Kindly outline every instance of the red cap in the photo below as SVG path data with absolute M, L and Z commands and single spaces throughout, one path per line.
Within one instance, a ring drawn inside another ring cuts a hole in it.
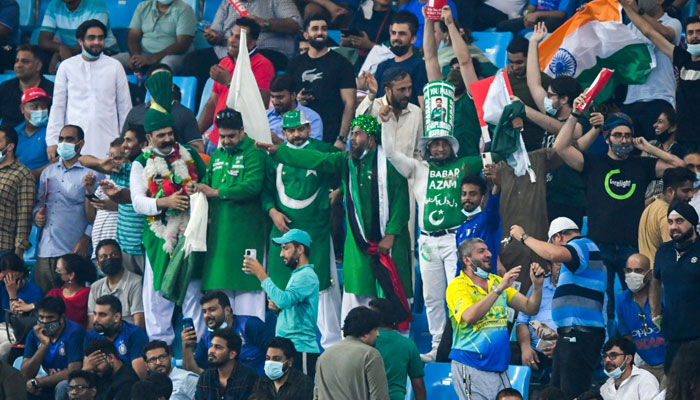
M 28 102 L 33 100 L 40 99 L 45 99 L 49 101 L 51 100 L 51 97 L 42 89 L 38 87 L 34 87 L 26 90 L 23 94 L 21 98 L 21 104 L 23 105 Z

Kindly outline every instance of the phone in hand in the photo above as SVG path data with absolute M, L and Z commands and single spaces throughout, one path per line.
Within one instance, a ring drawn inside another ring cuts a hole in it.
M 100 201 L 100 200 L 94 193 L 92 194 L 86 194 L 86 196 L 91 202 L 94 201 Z
M 484 167 L 488 165 L 493 163 L 492 155 L 491 152 L 485 152 L 481 154 L 482 158 L 482 163 Z
M 350 29 L 341 29 L 341 35 L 346 36 L 357 36 L 361 37 L 363 35 L 362 34 L 358 29 L 354 28 Z
M 305 96 L 314 96 L 313 88 L 305 87 L 301 89 L 301 94 Z
M 183 329 L 194 328 L 193 318 L 185 317 L 183 320 L 182 325 L 183 323 Z

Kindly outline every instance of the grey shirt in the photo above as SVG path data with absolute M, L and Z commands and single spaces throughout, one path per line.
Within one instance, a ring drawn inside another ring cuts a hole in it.
M 88 315 L 92 315 L 95 309 L 96 299 L 104 295 L 114 295 L 119 299 L 122 305 L 122 318 L 129 323 L 134 324 L 134 314 L 144 312 L 142 297 L 142 291 L 141 276 L 124 269 L 124 273 L 116 287 L 112 291 L 107 283 L 107 277 L 104 277 L 94 282 L 91 286 L 88 301 Z
M 299 25 L 300 30 L 302 26 L 302 20 L 298 9 L 292 0 L 241 0 L 249 13 L 263 19 L 278 19 L 293 18 Z M 257 43 L 257 47 L 261 49 L 270 49 L 275 50 L 283 54 L 290 59 L 295 55 L 295 42 L 291 35 L 273 32 L 260 32 Z M 236 20 L 241 17 L 228 0 L 222 0 L 211 25 L 211 29 L 223 34 L 227 39 L 230 35 Z M 218 58 L 221 59 L 228 55 L 227 45 L 215 46 L 213 48 Z
M 173 102 L 171 108 L 171 113 L 174 119 L 174 128 L 175 140 L 179 143 L 188 144 L 197 140 L 201 141 L 202 137 L 194 114 L 190 109 L 177 102 Z M 139 125 L 143 126 L 146 112 L 151 102 L 147 102 L 134 107 L 129 111 L 122 129 L 121 136 L 123 137 L 130 125 Z

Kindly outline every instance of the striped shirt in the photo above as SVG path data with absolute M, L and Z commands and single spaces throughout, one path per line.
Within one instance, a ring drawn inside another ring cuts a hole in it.
M 145 222 L 144 216 L 139 214 L 134 210 L 133 205 L 129 204 L 119 204 L 118 209 L 117 232 L 117 240 L 123 252 L 133 255 L 143 255 L 142 244 L 142 240 Z M 130 187 L 130 176 L 132 163 L 128 163 L 121 166 L 119 172 L 111 175 L 112 180 L 119 188 L 126 188 Z
M 54 33 L 54 39 L 57 39 L 63 44 L 67 46 L 73 46 L 78 44 L 75 34 L 78 27 L 82 22 L 93 19 L 97 19 L 106 25 L 107 29 L 107 35 L 105 39 L 105 48 L 119 52 L 119 47 L 115 38 L 110 29 L 108 10 L 103 0 L 82 0 L 76 10 L 70 11 L 63 0 L 52 0 L 47 7 L 44 17 L 41 23 L 41 31 Z
M 108 239 L 116 239 L 116 235 L 118 212 L 104 209 L 98 209 L 96 212 L 93 224 L 92 237 L 92 241 L 93 251 L 92 258 L 96 259 L 96 251 L 97 245 L 101 240 Z M 95 191 L 95 195 L 101 200 L 106 200 L 107 197 L 99 186 Z
M 602 260 L 599 249 L 594 242 L 587 238 L 579 237 L 571 240 L 565 246 L 572 256 L 573 260 L 562 265 L 559 279 L 552 303 L 552 317 L 558 327 L 580 326 L 605 328 L 605 323 L 603 313 L 607 278 L 606 273 L 606 268 Z

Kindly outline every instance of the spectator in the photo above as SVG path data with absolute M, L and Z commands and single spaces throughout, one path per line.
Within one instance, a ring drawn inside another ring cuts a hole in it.
M 202 313 L 207 329 L 201 332 L 199 342 L 197 342 L 197 333 L 194 327 L 185 327 L 181 333 L 182 341 L 183 369 L 199 374 L 203 373 L 205 369 L 209 367 L 207 360 L 207 352 L 211 344 L 212 332 L 218 329 L 231 328 L 241 337 L 243 342 L 240 352 L 239 358 L 242 364 L 254 369 L 261 375 L 264 373 L 264 354 L 263 350 L 268 340 L 274 336 L 276 317 L 270 313 L 266 314 L 265 322 L 261 321 L 259 317 L 244 315 L 236 315 L 232 313 L 230 301 L 227 295 L 221 291 L 208 291 L 200 300 L 202 308 Z
M 42 68 L 41 54 L 39 48 L 36 46 L 26 44 L 18 46 L 14 66 L 15 78 L 6 81 L 0 84 L 0 116 L 5 124 L 12 126 L 19 124 L 25 119 L 22 112 L 21 99 L 25 91 L 31 88 L 38 87 L 42 89 L 50 96 L 52 96 L 54 84 L 43 76 L 41 72 Z
M 653 263 L 656 252 L 661 244 L 671 240 L 668 230 L 667 217 L 668 208 L 670 204 L 680 201 L 689 203 L 693 196 L 693 188 L 696 177 L 694 173 L 685 167 L 668 168 L 663 174 L 663 192 L 659 195 L 655 201 L 645 208 L 639 220 L 638 241 L 640 253 L 645 256 Z
M 374 346 L 379 335 L 378 329 L 382 318 L 375 312 L 364 306 L 360 306 L 350 310 L 344 321 L 343 330 L 345 340 L 325 350 L 316 367 L 317 377 L 314 389 L 314 399 L 325 400 L 329 399 L 348 400 L 369 400 L 390 399 L 384 363 L 380 353 Z
M 120 358 L 114 343 L 106 338 L 95 339 L 88 343 L 85 348 L 85 357 L 82 369 L 98 375 L 97 398 L 101 400 L 125 400 L 130 399 L 131 391 L 132 386 L 140 379 L 129 364 L 123 362 Z
M 65 317 L 65 304 L 60 297 L 50 296 L 42 299 L 36 303 L 37 317 L 37 324 L 27 337 L 21 368 L 22 373 L 27 381 L 26 387 L 28 393 L 40 399 L 54 399 L 54 387 L 60 382 L 66 380 L 72 371 L 81 369 L 83 362 L 82 344 L 85 332 L 81 327 Z M 35 378 L 41 366 L 47 372 L 46 376 Z
M 0 215 L 0 257 L 13 251 L 18 257 L 23 257 L 24 251 L 31 247 L 29 240 L 31 228 L 31 207 L 33 206 L 35 185 L 34 180 L 30 172 L 15 156 L 18 143 L 18 137 L 16 132 L 12 127 L 5 125 L 0 125 L 0 145 L 2 149 L 0 153 L 0 204 L 3 204 L 3 209 Z
M 283 131 L 283 115 L 289 111 L 300 110 L 309 122 L 310 126 L 310 137 L 317 140 L 323 140 L 323 123 L 319 114 L 313 110 L 300 104 L 297 99 L 298 90 L 296 89 L 294 80 L 290 74 L 282 74 L 274 77 L 270 84 L 270 98 L 272 107 L 267 110 L 267 115 L 271 130 L 277 137 L 276 143 L 282 143 L 285 139 L 285 135 Z M 272 140 L 275 141 L 274 135 Z
M 66 306 L 66 317 L 70 320 L 78 324 L 85 329 L 88 323 L 88 299 L 90 292 L 89 283 L 95 280 L 96 273 L 94 265 L 88 260 L 76 254 L 66 254 L 58 258 L 56 269 L 56 273 L 58 278 L 55 284 L 56 288 L 50 290 L 46 295 L 49 296 L 56 296 L 62 298 Z
M 374 75 L 377 79 L 376 96 L 384 96 L 387 84 L 383 82 L 384 73 L 388 70 L 396 67 L 405 69 L 411 77 L 411 81 L 415 89 L 411 93 L 409 100 L 413 105 L 423 107 L 423 87 L 428 81 L 425 65 L 420 55 L 416 54 L 414 46 L 418 37 L 418 22 L 417 17 L 408 11 L 400 11 L 393 16 L 390 24 L 391 44 L 391 50 L 396 56 L 379 64 Z
M 425 375 L 417 346 L 413 341 L 396 332 L 398 321 L 391 301 L 384 299 L 373 299 L 370 303 L 370 309 L 380 315 L 380 324 L 376 340 L 375 347 L 380 353 L 384 363 L 389 391 L 389 399 L 394 400 L 400 400 L 406 398 L 406 376 L 410 380 L 415 400 L 426 400 L 426 391 L 423 379 Z
M 693 197 L 689 204 L 695 208 L 697 213 L 700 208 L 700 187 L 700 149 L 693 144 L 688 144 L 684 147 L 683 160 L 687 168 L 696 175 L 696 180 L 693 185 Z
M 80 164 L 79 158 L 85 143 L 83 130 L 77 125 L 67 125 L 62 128 L 58 139 L 60 146 L 58 153 L 61 160 L 48 166 L 42 173 L 39 180 L 38 199 L 33 211 L 35 224 L 43 230 L 38 244 L 35 277 L 36 283 L 46 292 L 54 287 L 57 277 L 55 271 L 58 258 L 67 253 L 74 253 L 86 258 L 90 256 L 90 249 L 92 226 L 87 220 L 83 204 L 85 193 L 81 183 L 85 176 L 94 172 Z
M 269 343 L 267 349 L 265 365 L 265 375 L 258 378 L 253 389 L 254 396 L 259 396 L 264 398 L 284 400 L 311 400 L 313 397 L 313 388 L 314 384 L 312 379 L 305 375 L 298 369 L 293 367 L 296 351 L 294 345 L 291 340 L 281 337 L 274 337 Z
M 497 397 L 496 395 L 496 400 L 522 400 L 523 398 L 519 391 L 515 389 L 511 388 L 504 388 L 498 392 Z
M 487 182 L 478 175 L 466 176 L 460 181 L 462 213 L 466 216 L 466 220 L 461 224 L 456 233 L 456 246 L 458 247 L 464 240 L 475 237 L 482 238 L 489 249 L 493 248 L 491 263 L 492 267 L 498 267 L 498 254 L 501 235 L 501 221 L 499 212 L 500 202 L 500 189 L 498 177 L 498 170 L 494 164 L 490 164 L 484 168 L 484 176 L 492 182 L 491 192 L 487 192 Z M 485 203 L 485 208 L 482 212 L 481 205 Z M 484 199 L 488 194 L 488 198 L 484 202 Z M 492 273 L 498 272 L 493 269 Z
M 328 48 L 328 22 L 323 15 L 314 15 L 305 20 L 304 35 L 310 46 L 308 52 L 295 58 L 288 67 L 288 73 L 294 78 L 296 83 L 295 87 L 299 90 L 297 98 L 301 104 L 314 110 L 320 115 L 323 123 L 323 141 L 333 143 L 339 140 L 335 145 L 344 149 L 347 141 L 350 123 L 354 112 L 356 95 L 356 86 L 352 66 L 344 57 Z
M 22 315 L 26 312 L 30 312 L 35 309 L 35 302 L 39 301 L 42 297 L 42 290 L 29 279 L 29 272 L 20 258 L 16 254 L 8 253 L 0 258 L 0 304 L 2 310 L 9 310 L 14 313 Z M 14 332 L 13 328 L 6 319 L 7 312 L 3 311 L 0 315 L 0 359 L 7 360 L 11 349 L 12 344 L 22 341 L 23 332 Z
M 176 397 L 171 397 L 173 390 L 173 383 L 169 377 L 161 373 L 153 373 L 141 381 L 136 382 L 132 387 L 130 399 L 135 400 L 162 400 L 175 399 Z M 187 397 L 187 399 L 193 399 L 193 397 Z
M 667 382 L 667 389 L 653 400 L 662 400 L 666 399 L 673 400 L 688 399 L 696 397 L 699 393 L 698 386 L 700 383 L 700 377 L 698 369 L 694 367 L 700 354 L 700 344 L 696 342 L 692 342 L 682 346 L 676 359 L 671 367 Z
M 411 29 L 412 35 L 416 36 L 415 47 L 420 48 L 424 46 L 423 41 L 423 32 L 425 24 L 425 18 L 423 14 L 423 9 L 428 2 L 424 0 L 410 0 L 406 2 L 399 8 L 399 12 L 404 12 L 413 14 L 416 18 L 416 22 L 415 29 Z M 458 14 L 458 8 L 452 0 L 447 0 L 445 5 L 449 6 L 455 18 L 459 20 Z M 398 56 L 398 54 L 394 50 L 392 47 L 392 51 Z M 417 86 L 422 89 L 423 85 Z M 391 46 L 395 46 L 393 42 Z M 416 77 L 412 75 L 412 79 Z
M 208 351 L 208 361 L 210 368 L 204 371 L 200 376 L 197 384 L 195 396 L 195 400 L 217 400 L 221 398 L 235 400 L 247 400 L 251 392 L 257 378 L 255 371 L 250 368 L 239 363 L 238 358 L 241 351 L 241 339 L 231 328 L 218 328 L 212 334 L 211 346 Z M 227 382 L 223 386 L 220 382 Z
M 183 71 L 186 54 L 191 47 L 195 33 L 197 21 L 194 11 L 190 5 L 182 0 L 166 1 L 151 0 L 141 2 L 133 13 L 128 32 L 128 52 L 123 52 L 114 56 L 127 70 L 144 72 L 150 67 L 160 63 L 166 64 L 175 75 Z
M 682 155 L 680 151 L 676 151 L 681 147 L 675 147 L 676 141 L 677 115 L 674 109 L 670 107 L 662 110 L 653 126 L 654 130 L 654 139 L 649 142 L 664 151 L 674 154 L 680 157 Z M 652 198 L 663 191 L 663 180 L 659 179 L 652 182 L 647 188 L 646 195 L 647 203 L 655 201 Z M 651 156 L 645 153 L 644 156 Z
M 173 129 L 175 134 L 176 142 L 189 145 L 194 148 L 200 153 L 204 153 L 204 146 L 194 113 L 188 108 L 174 100 L 171 105 L 171 113 L 174 119 Z M 146 114 L 152 103 L 152 99 L 132 108 L 129 112 L 122 126 L 121 134 L 125 137 L 128 130 L 137 126 L 143 127 Z M 153 73 L 161 71 L 167 71 L 174 75 L 172 69 L 167 64 L 159 63 L 150 67 L 146 76 L 147 80 Z
M 340 45 L 358 49 L 360 56 L 364 58 L 374 46 L 382 44 L 390 39 L 389 29 L 389 24 L 396 12 L 392 8 L 392 2 L 389 0 L 375 0 L 370 10 L 365 9 L 365 7 L 358 9 L 354 12 L 348 28 L 349 32 L 355 34 L 343 34 Z
M 69 374 L 68 381 L 68 398 L 71 400 L 96 400 L 97 392 L 97 376 L 90 372 L 82 370 L 74 370 Z
M 645 41 L 649 38 L 654 45 L 654 55 L 657 62 L 651 73 L 642 84 L 628 86 L 627 95 L 621 110 L 632 118 L 637 135 L 649 140 L 655 137 L 652 127 L 657 117 L 663 109 L 676 106 L 676 81 L 674 76 L 673 55 L 673 47 L 679 45 L 682 31 L 682 26 L 680 21 L 666 14 L 661 3 L 649 2 L 650 9 L 641 9 L 635 1 L 623 0 L 621 3 L 631 22 L 627 26 L 636 37 Z
M 522 16 L 499 22 L 498 27 L 498 31 L 510 31 L 515 35 L 524 29 L 528 30 L 533 29 L 536 25 L 541 24 L 545 25 L 547 30 L 551 32 L 557 29 L 571 15 L 576 3 L 565 0 L 559 0 L 555 2 L 542 0 L 529 0 L 527 7 L 522 11 Z
M 87 347 L 91 341 L 104 337 L 114 343 L 114 347 L 118 350 L 117 356 L 124 362 L 130 366 L 140 377 L 145 377 L 147 368 L 142 356 L 142 351 L 143 347 L 148 341 L 148 337 L 143 329 L 124 320 L 122 316 L 122 304 L 116 296 L 112 295 L 104 295 L 96 299 L 93 312 L 91 314 L 93 322 L 93 328 L 88 331 L 85 338 L 85 346 Z M 85 354 L 88 354 L 87 349 Z
M 19 13 L 20 8 L 15 0 L 4 0 L 0 2 L 0 71 L 11 68 L 11 60 L 13 60 L 15 55 L 15 48 L 19 40 Z
M 479 238 L 470 238 L 461 243 L 458 250 L 462 269 L 458 277 L 452 280 L 447 288 L 446 300 L 453 329 L 453 337 L 452 350 L 449 355 L 452 360 L 453 385 L 461 400 L 476 398 L 484 400 L 494 398 L 501 389 L 510 386 L 507 373 L 510 354 L 508 342 L 507 315 L 504 311 L 508 306 L 530 315 L 536 314 L 540 307 L 544 270 L 537 264 L 533 264 L 530 269 L 530 278 L 533 284 L 531 297 L 526 297 L 511 287 L 520 272 L 520 267 L 516 267 L 507 272 L 502 278 L 489 272 L 493 270 L 490 264 L 491 254 L 483 240 Z
M 697 340 L 700 336 L 700 321 L 693 318 L 687 318 L 687 312 L 693 312 L 699 305 L 695 293 L 699 284 L 698 276 L 694 274 L 697 258 L 700 254 L 700 249 L 696 227 L 698 223 L 698 215 L 692 207 L 686 203 L 680 202 L 670 205 L 668 212 L 668 222 L 670 235 L 672 240 L 661 245 L 656 255 L 652 280 L 649 295 L 649 301 L 652 319 L 655 325 L 661 328 L 661 332 L 666 340 L 666 355 L 664 365 L 664 371 L 668 373 L 678 350 L 685 343 Z
M 122 262 L 122 252 L 117 242 L 112 239 L 105 239 L 97 244 L 96 249 L 97 263 L 105 277 L 99 279 L 91 285 L 88 303 L 88 327 L 92 327 L 94 318 L 93 314 L 96 308 L 96 301 L 104 295 L 113 295 L 119 299 L 121 306 L 120 313 L 124 320 L 141 328 L 145 328 L 141 277 L 124 268 Z
M 293 341 L 300 354 L 294 365 L 313 380 L 316 362 L 319 356 L 320 350 L 316 342 L 316 325 L 318 317 L 319 281 L 313 267 L 309 262 L 311 239 L 307 232 L 292 228 L 281 237 L 273 239 L 274 243 L 281 246 L 280 256 L 284 261 L 285 265 L 293 272 L 284 290 L 277 287 L 257 260 L 249 256 L 245 256 L 243 264 L 245 273 L 251 273 L 257 277 L 269 299 L 269 307 L 274 311 L 280 313 L 276 328 L 276 335 Z
M 302 55 L 306 54 L 309 50 L 310 46 L 309 42 L 306 38 L 302 36 L 297 39 L 298 41 L 298 55 Z
M 650 288 L 649 282 L 653 279 L 650 270 L 650 260 L 642 254 L 634 254 L 628 258 L 625 270 L 625 279 L 628 289 L 619 294 L 616 302 L 618 327 L 619 334 L 632 341 L 640 358 L 643 362 L 640 367 L 652 373 L 660 384 L 664 375 L 665 340 L 659 329 L 652 321 L 649 298 Z
M 142 357 L 151 376 L 159 374 L 167 378 L 171 381 L 171 389 L 172 393 L 165 397 L 166 399 L 177 400 L 190 400 L 194 399 L 198 375 L 194 373 L 172 366 L 172 359 L 169 346 L 165 342 L 158 340 L 150 342 L 143 347 L 143 353 Z
M 574 125 L 578 119 L 579 115 L 572 113 L 558 134 L 553 146 L 559 155 L 573 170 L 582 172 L 586 185 L 586 203 L 597 207 L 588 207 L 588 216 L 589 236 L 597 245 L 607 270 L 608 319 L 614 318 L 614 277 L 616 273 L 620 280 L 624 279 L 623 268 L 628 256 L 637 252 L 638 237 L 636 233 L 640 217 L 643 211 L 645 189 L 652 180 L 662 176 L 666 168 L 684 166 L 682 160 L 651 145 L 642 137 L 634 138 L 634 126 L 632 120 L 624 113 L 615 113 L 607 116 L 603 130 L 608 148 L 607 154 L 584 154 L 570 144 Z M 647 157 L 630 156 L 631 151 L 635 148 L 657 156 L 658 160 Z M 581 95 L 574 102 L 574 107 L 583 101 Z M 626 285 L 622 281 L 622 287 L 626 290 Z M 616 223 L 610 224 L 613 219 Z
M 640 400 L 653 399 L 659 391 L 659 383 L 655 377 L 649 372 L 639 368 L 634 364 L 635 348 L 634 344 L 628 339 L 620 337 L 610 339 L 604 346 L 603 350 L 604 372 L 609 378 L 600 389 L 600 394 L 604 400 Z
M 48 120 L 49 108 L 51 99 L 44 90 L 38 87 L 34 87 L 26 90 L 26 92 L 22 95 L 21 108 L 24 119 L 16 128 L 18 135 L 18 141 L 15 155 L 23 165 L 30 169 L 34 178 L 38 179 L 43 169 L 47 167 L 49 163 L 46 146 L 46 127 Z
M 241 30 L 246 30 L 247 49 L 250 57 L 251 67 L 261 94 L 263 105 L 267 107 L 270 94 L 269 85 L 275 74 L 273 64 L 257 50 L 257 41 L 261 28 L 255 20 L 246 17 L 237 19 L 228 40 L 228 57 L 223 57 L 218 64 L 212 66 L 209 73 L 214 82 L 211 95 L 200 114 L 198 125 L 202 135 L 214 124 L 213 130 L 208 139 L 215 147 L 219 144 L 218 129 L 215 118 L 221 110 L 227 108 L 226 101 L 228 96 L 229 88 L 238 56 L 240 44 Z
M 106 47 L 110 54 L 116 53 L 119 49 L 118 43 L 109 28 L 109 19 L 108 10 L 103 0 L 51 0 L 46 9 L 41 25 L 38 41 L 39 47 L 44 51 L 43 64 L 50 74 L 55 74 L 59 67 L 60 63 L 81 52 L 82 45 L 78 39 L 85 39 L 76 35 L 81 24 L 90 20 L 97 20 L 103 24 L 103 42 L 102 47 Z
M 11 399 L 16 400 L 27 400 L 26 380 L 20 371 L 15 368 L 2 358 L 0 361 L 0 392 L 3 400 L 7 400 Z
M 569 398 L 573 398 L 591 386 L 594 371 L 599 365 L 599 355 L 605 336 L 605 320 L 603 316 L 603 307 L 605 300 L 605 268 L 599 249 L 592 240 L 581 236 L 580 230 L 574 222 L 565 217 L 558 217 L 549 226 L 548 242 L 541 241 L 526 234 L 522 228 L 516 225 L 510 228 L 510 234 L 513 240 L 518 240 L 538 255 L 552 262 L 563 263 L 552 303 L 552 316 L 557 327 L 556 331 L 544 324 L 536 331 L 539 337 L 546 340 L 557 340 L 553 360 L 552 384 L 562 389 Z M 569 118 L 567 124 L 574 120 Z
M 75 32 L 76 37 L 83 48 L 83 52 L 62 62 L 56 76 L 55 90 L 46 135 L 49 159 L 52 160 L 56 157 L 58 132 L 66 125 L 71 124 L 79 126 L 86 132 L 83 153 L 97 157 L 106 155 L 111 139 L 117 138 L 131 106 L 131 100 L 124 70 L 117 61 L 102 55 L 107 29 L 103 23 L 97 20 L 89 20 L 82 23 Z M 63 4 L 61 0 L 54 0 Z

